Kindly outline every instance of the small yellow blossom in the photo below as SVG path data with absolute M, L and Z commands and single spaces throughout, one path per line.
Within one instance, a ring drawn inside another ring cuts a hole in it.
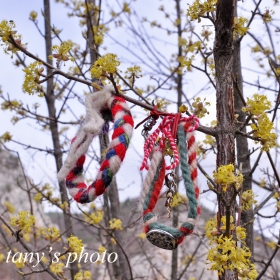
M 105 34 L 110 30 L 103 24 L 101 24 L 97 26 L 93 26 L 94 39 L 94 43 L 98 46 L 102 44 L 103 43 Z
M 271 131 L 275 129 L 273 124 L 269 119 L 266 113 L 263 113 L 258 116 L 257 120 L 257 124 L 251 124 L 251 127 L 253 131 L 253 136 L 259 138 L 260 138 L 261 146 L 262 144 L 261 150 L 267 152 L 272 148 L 277 146 L 277 140 L 276 142 L 277 137 L 275 132 Z
M 123 12 L 130 14 L 131 14 L 131 11 L 128 3 L 124 2 L 123 5 Z
M 106 247 L 102 246 L 99 246 L 98 251 L 99 254 L 101 254 L 105 252 L 106 252 L 107 248 L 106 250 Z
M 11 226 L 12 226 L 18 230 L 21 230 L 25 232 L 25 233 L 29 233 L 34 225 L 35 223 L 35 217 L 32 215 L 27 211 L 20 211 L 16 217 L 12 217 L 10 221 Z
M 89 280 L 93 279 L 90 277 L 92 276 L 90 272 L 91 271 L 85 271 L 84 273 L 81 271 L 79 272 L 74 276 L 74 280 Z
M 60 230 L 53 226 L 51 228 L 47 228 L 42 231 L 42 236 L 44 236 L 45 240 L 52 242 L 57 241 L 57 242 L 61 241 L 60 234 Z
M 234 28 L 233 36 L 236 37 L 237 35 L 244 36 L 248 30 L 250 28 L 246 27 L 245 26 L 245 25 L 248 21 L 249 20 L 243 17 L 235 17 L 234 20 L 233 28 Z
M 208 107 L 212 104 L 209 102 L 207 102 L 205 98 L 204 98 L 203 102 L 200 97 L 196 97 L 198 98 L 194 98 L 194 100 L 192 104 L 193 109 L 192 112 L 197 115 L 198 118 L 203 118 L 206 114 L 210 114 L 209 113 L 206 107 Z
M 266 245 L 273 250 L 276 248 L 277 244 L 277 243 L 272 240 L 268 242 L 265 242 Z
M 64 270 L 65 265 L 63 263 L 59 262 L 60 263 L 52 263 L 50 266 L 50 270 L 55 274 L 61 277 L 63 276 Z
M 142 74 L 141 76 L 142 71 L 140 67 L 140 66 L 133 65 L 135 66 L 127 68 L 126 72 L 124 73 L 128 74 L 124 77 L 127 78 L 128 78 L 128 79 L 132 77 L 138 78 L 142 76 Z
M 266 95 L 258 94 L 254 94 L 252 98 L 247 98 L 247 102 L 246 107 L 243 107 L 242 110 L 244 112 L 248 112 L 256 116 L 260 115 L 261 114 L 266 110 L 269 110 L 271 106 L 271 102 L 268 100 Z
M 14 100 L 8 100 L 10 101 L 5 101 L 2 103 L 1 104 L 1 109 L 4 110 L 9 110 L 11 111 L 21 108 L 21 106 L 24 104 L 20 101 Z
M 272 16 L 274 13 L 274 11 L 273 10 L 269 10 L 269 8 L 266 8 L 266 10 L 264 14 L 262 16 L 263 21 L 266 22 L 271 22 L 272 20 Z
M 75 236 L 71 235 L 72 236 L 67 239 L 69 245 L 70 251 L 73 252 L 77 253 L 77 255 L 80 255 L 84 246 L 81 239 L 79 239 Z
M 20 255 L 14 263 L 15 264 L 17 268 L 22 268 L 26 265 L 25 264 L 23 255 Z
M 259 44 L 254 47 L 252 47 L 251 52 L 256 53 L 256 52 L 260 52 L 261 50 L 261 48 Z
M 14 214 L 15 210 L 15 208 L 9 201 L 5 201 L 4 204 L 7 209 L 8 212 L 12 214 Z
M 0 135 L 0 140 L 4 142 L 4 143 L 7 142 L 11 141 L 12 140 L 12 136 L 9 132 L 5 132 L 1 137 Z
M 104 215 L 104 211 L 100 210 L 96 210 L 96 211 L 91 214 L 92 215 L 86 216 L 84 217 L 86 222 L 90 223 L 91 224 L 99 224 L 103 219 Z
M 188 201 L 187 197 L 183 195 L 182 195 L 178 192 L 174 195 L 172 203 L 172 207 L 177 207 L 181 204 L 186 204 Z
M 235 187 L 238 189 L 241 185 L 243 181 L 243 176 L 238 170 L 236 175 L 234 172 L 234 165 L 232 164 L 227 164 L 229 165 L 225 165 L 218 167 L 218 170 L 213 172 L 213 175 L 217 184 L 220 184 L 225 192 L 230 184 L 235 184 Z
M 236 229 L 236 236 L 237 240 L 242 241 L 244 241 L 246 237 L 246 229 L 240 226 L 237 226 Z
M 205 139 L 203 141 L 204 144 L 207 145 L 213 146 L 215 142 L 215 138 L 214 137 L 210 135 L 206 135 Z
M 188 111 L 188 107 L 187 106 L 183 104 L 183 106 L 182 104 L 179 108 L 179 112 L 181 113 L 184 113 Z
M 43 198 L 43 195 L 40 193 L 38 193 L 33 197 L 34 201 L 41 203 Z
M 278 212 L 280 212 L 280 201 L 277 201 L 276 206 Z
M 252 205 L 257 204 L 257 200 L 253 199 L 255 198 L 255 196 L 252 190 L 247 190 L 242 193 L 242 210 L 247 210 L 251 209 Z
M 117 72 L 118 70 L 117 68 L 120 64 L 120 60 L 118 59 L 116 54 L 108 53 L 103 56 L 99 57 L 95 62 L 91 69 L 91 74 L 92 78 L 100 78 L 105 76 L 108 74 L 113 74 Z
M 189 72 L 190 71 L 191 71 L 192 68 L 191 67 L 193 57 L 189 58 L 188 58 L 182 56 L 178 57 L 178 59 L 177 59 L 180 64 L 180 68 L 182 68 L 178 70 L 182 71 L 185 66 Z
M 43 64 L 40 62 L 36 61 L 32 63 L 29 66 L 22 70 L 25 74 L 25 76 L 23 86 L 23 91 L 31 95 L 32 95 L 37 92 L 40 92 L 41 94 L 38 96 L 42 96 L 42 90 L 40 85 L 38 84 L 40 76 L 40 75 L 44 70 L 44 69 L 41 65 Z
M 191 4 L 187 10 L 187 16 L 189 16 L 191 21 L 198 19 L 198 23 L 199 22 L 201 21 L 200 17 L 204 16 L 207 13 L 214 12 L 216 9 L 216 7 L 218 0 L 207 0 L 203 2 L 200 1 L 202 0 L 195 0 L 192 5 Z
M 6 258 L 6 256 L 5 255 L 1 253 L 0 256 L 0 263 L 4 261 Z
M 111 238 L 111 242 L 115 245 L 117 244 L 116 240 L 114 239 L 116 238 Z
M 109 221 L 109 226 L 111 229 L 118 230 L 123 230 L 122 225 L 122 221 L 119 219 L 113 218 L 113 219 Z
M 141 239 L 145 239 L 146 237 L 146 233 L 142 232 L 143 233 L 140 233 L 136 236 L 139 237 Z
M 71 40 L 67 40 L 69 41 L 65 41 L 61 42 L 60 46 L 58 45 L 54 45 L 52 48 L 53 51 L 55 52 L 57 52 L 50 57 L 51 59 L 52 57 L 57 59 L 57 61 L 67 61 L 70 59 L 72 62 L 74 59 L 73 57 L 69 55 L 69 53 L 71 50 L 74 44 Z
M 35 21 L 37 19 L 38 13 L 35 11 L 31 11 L 29 15 L 29 19 L 33 21 Z

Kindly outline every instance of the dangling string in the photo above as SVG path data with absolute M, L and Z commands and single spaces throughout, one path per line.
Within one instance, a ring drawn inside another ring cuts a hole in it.
M 111 87 L 104 87 L 101 91 L 91 94 L 86 97 L 86 117 L 73 140 L 68 156 L 58 174 L 59 181 L 66 178 L 66 185 L 72 197 L 79 203 L 87 203 L 92 201 L 98 196 L 103 194 L 112 181 L 113 177 L 118 171 L 125 156 L 132 134 L 134 123 L 128 106 L 123 98 L 113 95 L 114 89 Z M 104 111 L 110 115 L 114 125 L 114 131 L 105 158 L 100 167 L 95 180 L 91 185 L 87 186 L 84 182 L 83 167 L 86 157 L 85 155 L 93 138 L 99 134 L 107 121 L 104 116 Z

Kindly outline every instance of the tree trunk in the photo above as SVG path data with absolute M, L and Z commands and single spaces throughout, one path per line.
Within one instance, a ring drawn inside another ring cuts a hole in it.
M 54 88 L 54 83 L 53 76 L 47 80 L 47 86 L 45 96 L 46 101 L 48 110 L 48 115 L 50 119 L 49 123 L 52 139 L 57 173 L 62 166 L 62 161 L 63 155 L 59 139 L 59 135 L 58 126 L 56 119 L 55 99 Z M 44 0 L 44 10 L 45 32 L 46 58 L 47 62 L 52 65 L 52 61 L 49 57 L 52 53 L 51 23 L 50 4 L 50 0 Z M 63 210 L 63 216 L 66 233 L 66 237 L 70 237 L 72 233 L 72 225 L 70 216 L 66 212 L 70 210 Z M 65 187 L 64 182 L 59 182 L 59 189 L 62 203 L 66 202 L 69 203 L 67 192 Z M 71 264 L 71 276 L 72 280 L 74 280 L 74 276 L 78 271 L 77 264 Z M 50 75 L 52 71 L 51 69 L 47 68 L 47 75 Z
M 233 60 L 233 33 L 234 9 L 234 0 L 225 0 L 223 1 L 218 1 L 217 7 L 215 27 L 216 31 L 215 36 L 214 53 L 216 76 L 216 81 L 217 119 L 218 123 L 216 128 L 217 134 L 216 138 L 217 146 L 217 167 L 222 165 L 233 164 L 235 163 L 235 144 L 234 109 L 234 102 L 232 74 Z M 228 207 L 226 207 L 220 197 L 218 197 L 218 226 L 219 228 L 221 216 L 231 215 L 235 217 L 235 201 Z M 235 271 L 227 270 L 218 278 L 221 280 L 237 279 L 237 274 Z M 234 194 L 232 189 L 229 189 L 224 195 L 226 200 L 229 200 Z M 218 192 L 222 192 L 220 186 L 218 186 Z

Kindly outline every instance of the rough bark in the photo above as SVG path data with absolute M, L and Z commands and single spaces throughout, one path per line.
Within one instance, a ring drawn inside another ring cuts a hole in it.
M 225 0 L 223 1 L 218 1 L 217 7 L 215 27 L 216 32 L 215 34 L 214 55 L 216 75 L 216 82 L 217 118 L 218 124 L 216 129 L 217 133 L 216 139 L 217 145 L 217 168 L 221 165 L 234 164 L 235 162 L 234 114 L 234 101 L 232 76 L 233 58 L 233 29 L 232 29 L 234 17 L 234 0 Z M 218 223 L 219 225 L 221 216 L 231 215 L 235 217 L 235 201 L 228 207 L 223 203 L 222 199 L 218 196 Z M 222 280 L 237 279 L 237 273 L 234 271 L 227 270 L 218 278 Z M 224 195 L 227 201 L 234 195 L 233 190 L 229 189 Z M 220 185 L 218 191 L 221 192 Z
M 233 57 L 234 55 L 233 66 L 233 74 L 235 78 L 237 83 L 234 87 L 234 99 L 235 111 L 238 115 L 238 121 L 242 123 L 245 121 L 246 117 L 245 113 L 240 109 L 244 106 L 240 97 L 240 93 L 243 97 L 243 83 L 241 65 L 241 55 L 240 51 L 241 43 L 238 37 L 234 42 L 234 50 Z M 252 179 L 250 175 L 251 169 L 248 142 L 247 138 L 237 134 L 236 139 L 237 161 L 238 167 L 242 166 L 242 172 L 244 177 L 243 188 L 243 192 L 248 190 L 252 190 Z M 252 209 L 246 211 L 242 211 L 241 218 L 241 224 L 246 224 L 246 246 L 251 250 L 252 254 L 251 263 L 253 260 L 253 252 L 254 248 L 253 245 L 253 223 L 249 223 L 254 217 Z M 242 130 L 242 132 L 246 133 L 246 125 Z M 237 4 L 235 10 L 235 15 L 237 18 Z
M 54 156 L 56 167 L 57 172 L 59 171 L 62 165 L 62 161 L 63 155 L 59 139 L 59 135 L 58 126 L 56 119 L 55 99 L 54 88 L 54 83 L 53 76 L 47 80 L 47 86 L 45 95 L 45 99 L 47 104 L 48 112 L 48 116 L 50 120 L 50 129 L 54 151 Z M 45 33 L 46 59 L 48 63 L 52 65 L 52 61 L 49 57 L 52 53 L 51 23 L 50 2 L 49 0 L 44 0 L 44 11 Z M 70 210 L 64 210 L 63 218 L 66 231 L 66 236 L 70 237 L 72 233 L 72 225 L 70 216 L 66 212 Z M 63 182 L 59 182 L 59 189 L 62 203 L 66 202 L 69 203 L 66 189 Z M 74 279 L 74 275 L 78 272 L 77 264 L 72 264 L 70 268 L 71 270 L 71 279 Z M 50 75 L 52 70 L 47 67 L 47 75 Z

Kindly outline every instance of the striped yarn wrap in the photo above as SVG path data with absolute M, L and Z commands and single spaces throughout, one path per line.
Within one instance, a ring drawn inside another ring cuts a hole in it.
M 122 97 L 115 96 L 113 87 L 106 86 L 101 90 L 87 96 L 85 101 L 86 111 L 86 116 L 82 124 L 72 142 L 68 156 L 58 174 L 58 179 L 61 181 L 65 179 L 67 187 L 71 196 L 79 203 L 87 203 L 92 201 L 98 196 L 103 194 L 112 181 L 113 177 L 119 169 L 127 151 L 133 130 L 134 123 L 128 106 Z M 93 183 L 88 186 L 84 183 L 83 167 L 86 157 L 85 155 L 94 137 L 99 134 L 106 123 L 104 117 L 104 112 L 110 115 L 114 124 L 114 130 L 112 136 L 112 140 L 109 145 L 105 158 L 100 167 Z
M 185 189 L 189 202 L 188 219 L 178 228 L 174 228 L 157 222 L 157 218 L 153 210 L 157 202 L 163 183 L 165 175 L 165 171 L 164 169 L 165 163 L 163 155 L 160 150 L 153 154 L 149 170 L 143 184 L 143 189 L 141 195 L 140 202 L 143 203 L 143 219 L 146 233 L 151 230 L 156 229 L 164 230 L 174 236 L 178 245 L 184 240 L 184 237 L 189 235 L 193 232 L 195 225 L 195 220 L 200 212 L 200 208 L 198 204 L 199 191 L 197 181 L 197 169 L 195 144 L 194 130 L 198 128 L 199 121 L 193 118 L 183 118 L 179 124 L 177 134 L 178 132 L 180 164 Z M 148 183 L 151 186 L 148 188 Z
M 158 127 L 146 140 L 144 144 L 144 157 L 141 165 L 140 170 L 146 169 L 147 171 L 149 168 L 148 163 L 148 159 L 158 138 L 161 132 L 161 138 L 159 142 L 159 146 L 161 150 L 164 150 L 165 140 L 168 139 L 171 147 L 173 151 L 174 162 L 170 165 L 166 166 L 166 170 L 174 169 L 178 166 L 179 162 L 179 156 L 177 148 L 175 142 L 175 140 L 172 134 L 172 126 L 174 122 L 175 115 L 169 115 L 164 117 L 162 121 Z M 197 129 L 199 125 L 199 119 L 195 116 L 188 117 L 188 118 L 180 116 L 177 123 L 187 123 L 187 132 L 192 132 Z

